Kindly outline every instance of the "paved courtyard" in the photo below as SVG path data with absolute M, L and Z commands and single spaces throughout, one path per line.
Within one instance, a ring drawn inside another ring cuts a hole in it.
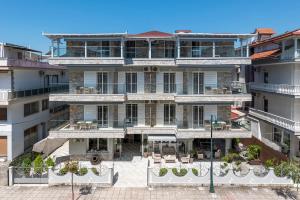
M 80 200 L 90 200 L 94 199 L 101 200 L 131 200 L 129 199 L 140 200 L 180 200 L 218 199 L 227 200 L 250 200 L 259 199 L 263 200 L 292 199 L 297 199 L 296 195 L 286 195 L 285 193 L 278 190 L 266 188 L 232 188 L 228 187 L 222 188 L 216 188 L 216 194 L 214 195 L 210 194 L 207 187 L 195 188 L 187 187 L 189 188 L 181 187 L 163 187 L 150 189 L 148 188 L 119 188 L 115 187 L 111 188 L 93 188 L 89 194 L 79 194 L 79 188 L 75 187 L 75 199 Z M 11 187 L 0 187 L 0 199 L 7 200 L 66 200 L 71 199 L 71 187 L 69 186 L 52 187 L 42 186 L 15 186 Z M 298 195 L 298 200 L 300 196 Z

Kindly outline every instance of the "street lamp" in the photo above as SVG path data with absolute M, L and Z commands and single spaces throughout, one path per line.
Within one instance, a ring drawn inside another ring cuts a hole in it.
M 211 130 L 210 145 L 211 146 L 210 151 L 210 160 L 211 164 L 210 169 L 210 190 L 209 188 L 210 193 L 215 193 L 213 181 L 213 140 L 212 136 L 213 124 L 213 115 L 211 115 L 210 126 L 211 124 Z

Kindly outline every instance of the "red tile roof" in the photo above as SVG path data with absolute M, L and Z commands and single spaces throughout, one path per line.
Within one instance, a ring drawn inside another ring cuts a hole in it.
M 277 57 L 279 55 L 280 51 L 280 49 L 273 49 L 275 50 L 263 51 L 265 52 L 253 53 L 255 54 L 251 55 L 251 59 L 254 60 L 262 59 L 267 58 Z
M 137 34 L 132 34 L 128 36 L 133 37 L 151 37 L 149 38 L 154 37 L 171 37 L 175 36 L 173 34 L 157 31 L 148 31 L 150 32 L 146 32 Z
M 275 42 L 288 37 L 295 36 L 300 36 L 300 29 L 296 29 L 296 30 L 288 32 L 285 33 L 265 40 L 255 42 L 250 45 L 253 47 L 258 46 L 263 44 Z
M 262 34 L 271 34 L 269 35 L 275 34 L 275 31 L 271 28 L 257 28 L 255 31 L 255 33 Z

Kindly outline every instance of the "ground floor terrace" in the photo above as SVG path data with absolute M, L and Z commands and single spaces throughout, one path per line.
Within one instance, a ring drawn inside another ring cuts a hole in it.
M 260 188 L 252 187 L 254 188 L 236 187 L 235 188 L 229 187 L 219 187 L 215 188 L 215 194 L 209 194 L 209 187 L 168 187 L 146 188 L 120 188 L 116 187 L 110 188 L 92 188 L 88 193 L 81 193 L 79 187 L 75 187 L 75 199 L 79 200 L 83 199 L 88 200 L 122 200 L 126 199 L 147 200 L 156 200 L 165 199 L 184 200 L 207 199 L 224 199 L 233 200 L 237 199 L 250 200 L 256 199 L 273 200 L 279 200 L 300 199 L 300 194 L 293 190 L 278 188 Z M 0 197 L 7 200 L 13 200 L 17 199 L 28 200 L 39 199 L 50 200 L 71 199 L 72 197 L 70 186 L 47 187 L 43 186 L 28 187 L 20 186 L 16 186 L 12 187 L 0 187 Z
M 252 118 L 251 123 L 251 130 L 253 134 L 254 137 L 267 147 L 281 154 L 286 156 L 288 158 L 293 159 L 299 161 L 300 159 L 300 140 L 298 134 L 293 131 L 283 127 L 285 123 L 281 123 L 281 125 L 276 123 L 271 123 L 267 121 L 255 119 L 256 118 Z

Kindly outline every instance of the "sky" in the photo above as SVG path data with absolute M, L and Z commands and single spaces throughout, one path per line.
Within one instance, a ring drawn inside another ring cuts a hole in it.
M 300 0 L 187 0 L 81 0 L 0 0 L 1 14 L 2 17 L 0 25 L 0 42 L 8 42 L 27 46 L 45 52 L 49 50 L 50 40 L 42 36 L 42 32 L 55 33 L 88 33 L 119 32 L 139 33 L 152 30 L 156 30 L 173 33 L 177 29 L 188 29 L 194 32 L 237 33 L 248 33 L 253 32 L 256 27 L 271 27 L 278 33 L 282 33 L 289 30 L 300 28 Z

